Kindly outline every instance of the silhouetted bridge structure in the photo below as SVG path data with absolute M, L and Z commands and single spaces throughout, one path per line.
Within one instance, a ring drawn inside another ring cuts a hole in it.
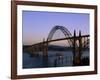
M 70 31 L 68 31 L 68 29 L 62 26 L 57 26 L 53 27 L 53 28 L 50 32 L 48 36 L 47 40 L 43 40 L 43 42 L 41 42 L 31 45 L 27 48 L 29 52 L 30 50 L 34 55 L 34 52 L 37 52 L 41 50 L 42 52 L 43 50 L 43 56 L 47 58 L 48 58 L 48 47 L 49 43 L 57 41 L 67 40 L 69 44 L 72 49 L 73 55 L 73 64 L 76 65 L 74 64 L 79 65 L 80 65 L 81 62 L 82 50 L 86 48 L 89 48 L 89 35 L 81 35 L 81 31 L 79 31 L 79 35 L 77 36 L 76 37 L 76 32 L 74 29 L 74 33 L 72 37 L 72 33 L 71 35 Z M 53 35 L 54 35 L 57 30 L 61 30 L 62 32 L 65 36 L 65 38 L 55 39 L 52 40 Z

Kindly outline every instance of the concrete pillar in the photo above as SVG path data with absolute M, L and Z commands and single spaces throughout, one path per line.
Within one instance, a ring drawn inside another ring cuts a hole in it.
M 73 43 L 73 65 L 75 65 L 75 60 L 76 48 L 76 31 L 74 29 L 74 34 L 73 38 L 74 36 Z
M 43 67 L 48 67 L 48 41 L 45 41 L 43 38 Z
M 81 60 L 82 48 L 82 42 L 81 31 L 79 31 L 79 47 L 78 60 L 78 64 L 80 65 L 81 64 Z

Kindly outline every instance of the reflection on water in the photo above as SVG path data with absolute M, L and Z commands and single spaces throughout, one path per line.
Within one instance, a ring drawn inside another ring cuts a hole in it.
M 48 57 L 44 57 L 42 52 L 38 52 L 38 54 L 34 55 L 33 54 L 24 52 L 23 55 L 23 68 L 36 68 L 51 67 L 58 67 L 69 66 L 73 66 L 73 55 L 71 51 L 66 51 L 68 52 L 64 51 L 59 52 L 61 51 L 49 51 L 48 53 Z M 88 50 L 83 52 L 85 53 L 82 55 L 82 58 L 87 57 L 89 57 L 89 51 Z

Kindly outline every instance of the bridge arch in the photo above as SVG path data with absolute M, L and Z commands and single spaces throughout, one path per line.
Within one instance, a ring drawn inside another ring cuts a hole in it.
M 58 26 L 53 27 L 50 32 L 48 36 L 47 41 L 50 41 L 57 30 L 59 30 L 63 33 L 66 38 L 68 37 L 72 37 L 72 35 L 68 29 L 62 26 L 56 25 Z M 68 40 L 69 45 L 72 46 L 74 45 L 72 43 L 74 42 L 72 40 Z

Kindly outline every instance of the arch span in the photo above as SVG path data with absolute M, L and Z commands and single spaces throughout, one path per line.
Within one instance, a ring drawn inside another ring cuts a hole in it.
M 50 32 L 48 36 L 47 41 L 50 41 L 57 30 L 62 30 L 60 31 L 64 34 L 66 38 L 68 37 L 72 37 L 72 35 L 68 29 L 62 26 L 58 26 L 58 25 L 54 27 L 53 27 Z M 73 44 L 72 40 L 68 40 L 69 45 L 72 46 L 72 42 Z

